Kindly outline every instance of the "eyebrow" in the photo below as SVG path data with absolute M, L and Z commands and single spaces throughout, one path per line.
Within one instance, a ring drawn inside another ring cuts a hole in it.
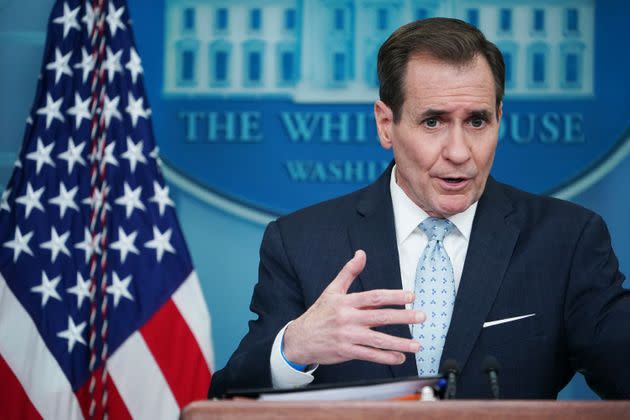
M 433 118 L 442 116 L 443 115 L 448 113 L 447 111 L 443 110 L 436 109 L 432 109 L 430 108 L 420 114 L 419 117 L 421 119 Z
M 429 108 L 417 116 L 421 119 L 424 119 L 440 117 L 449 113 L 448 111 L 439 109 L 435 109 Z M 478 118 L 482 119 L 489 120 L 492 114 L 490 111 L 483 109 L 479 110 L 474 110 L 469 113 L 469 118 Z
M 491 112 L 490 112 L 486 110 L 478 110 L 470 112 L 470 116 L 472 118 L 477 118 L 485 120 L 489 120 L 491 116 Z

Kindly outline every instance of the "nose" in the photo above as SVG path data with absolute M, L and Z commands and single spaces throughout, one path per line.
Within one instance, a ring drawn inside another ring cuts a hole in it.
M 444 159 L 449 161 L 456 165 L 460 165 L 468 161 L 471 157 L 471 151 L 463 128 L 459 125 L 454 127 L 449 133 L 442 148 L 442 155 Z

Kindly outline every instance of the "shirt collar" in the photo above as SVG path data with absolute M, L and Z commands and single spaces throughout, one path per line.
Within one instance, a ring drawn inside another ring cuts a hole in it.
M 394 165 L 391 175 L 390 184 L 390 191 L 392 200 L 397 241 L 398 245 L 404 242 L 420 223 L 430 216 L 427 213 L 413 202 L 396 182 L 396 165 Z M 455 214 L 448 218 L 455 226 L 467 242 L 470 238 L 473 221 L 475 215 L 478 202 L 475 202 L 463 212 Z

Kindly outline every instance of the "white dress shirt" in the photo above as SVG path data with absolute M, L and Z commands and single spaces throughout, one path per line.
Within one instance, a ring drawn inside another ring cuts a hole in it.
M 419 224 L 429 217 L 427 213 L 415 204 L 400 187 L 396 182 L 396 166 L 393 167 L 390 183 L 390 191 L 392 200 L 400 268 L 402 285 L 402 289 L 414 292 L 415 274 L 418 261 L 428 242 L 426 234 L 419 228 Z M 463 212 L 454 215 L 448 218 L 456 227 L 444 240 L 444 247 L 451 260 L 454 274 L 456 291 L 458 289 L 462 274 L 474 218 L 477 206 L 476 202 Z M 273 388 L 287 388 L 305 386 L 314 380 L 313 374 L 317 367 L 316 365 L 306 372 L 299 371 L 291 367 L 284 359 L 281 353 L 281 345 L 287 325 L 279 331 L 273 344 L 270 359 L 270 365 Z M 409 309 L 413 308 L 413 303 L 405 305 Z
M 403 290 L 414 292 L 416 270 L 419 259 L 428 242 L 426 234 L 419 228 L 419 224 L 430 216 L 412 201 L 395 181 L 396 166 L 394 166 L 390 183 L 398 251 L 402 285 Z M 452 263 L 456 292 L 459 287 L 477 205 L 476 201 L 464 211 L 448 218 L 456 228 L 447 235 L 444 240 L 444 247 Z M 409 303 L 406 308 L 412 308 L 414 303 Z

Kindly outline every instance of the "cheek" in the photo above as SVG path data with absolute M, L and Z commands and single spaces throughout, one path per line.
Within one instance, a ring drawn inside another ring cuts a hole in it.
M 475 161 L 477 167 L 479 171 L 485 172 L 489 172 L 493 162 L 496 148 L 496 142 L 489 144 L 484 144 L 480 147 L 472 151 Z
M 439 162 L 441 153 L 441 143 L 433 137 L 427 137 L 412 129 L 407 128 L 393 131 L 394 137 L 393 148 L 397 163 L 401 166 L 406 166 L 407 176 L 411 175 L 417 181 L 422 178 L 426 178 L 433 166 Z
M 431 156 L 427 153 L 417 152 L 408 160 L 409 166 L 417 183 L 423 185 L 429 183 L 430 174 L 434 165 L 436 164 L 436 160 L 431 158 Z
M 429 142 L 423 142 L 422 139 L 416 139 L 408 148 L 406 151 L 409 161 L 413 161 L 419 172 L 429 172 L 433 166 L 439 163 L 441 151 L 438 141 L 433 144 Z

